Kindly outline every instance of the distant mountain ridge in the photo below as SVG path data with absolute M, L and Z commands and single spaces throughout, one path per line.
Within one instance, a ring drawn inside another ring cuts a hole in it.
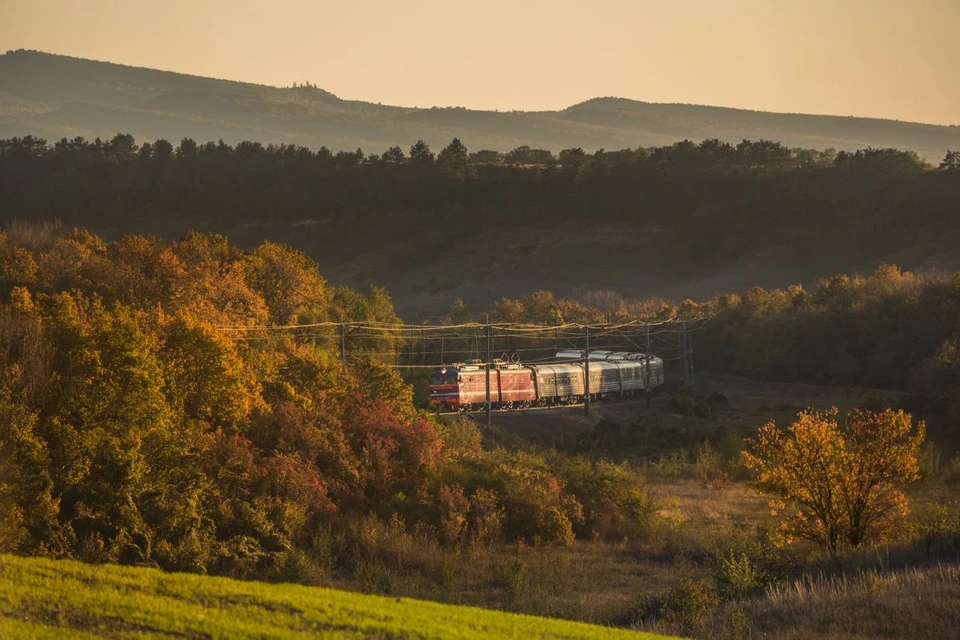
M 587 151 L 664 145 L 683 139 L 700 140 L 712 137 L 736 143 L 743 139 L 774 139 L 793 147 L 846 150 L 870 147 L 891 147 L 914 150 L 931 162 L 940 161 L 947 149 L 960 149 L 960 126 L 944 126 L 870 118 L 776 113 L 721 107 L 641 102 L 622 98 L 594 98 L 559 111 L 499 112 L 452 108 L 412 108 L 346 100 L 317 87 L 282 88 L 196 76 L 18 49 L 0 56 L 0 138 L 31 134 L 54 140 L 64 137 L 109 138 L 118 132 L 130 133 L 142 140 L 194 138 L 199 141 L 222 139 L 230 144 L 249 139 L 265 143 L 295 143 L 313 148 L 356 149 L 379 153 L 393 145 L 408 146 L 419 138 L 438 149 L 457 136 L 472 150 L 486 148 L 504 151 L 523 145 L 555 151 L 580 146 Z

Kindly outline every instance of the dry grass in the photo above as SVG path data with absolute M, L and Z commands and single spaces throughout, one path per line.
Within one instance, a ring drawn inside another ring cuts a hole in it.
M 882 572 L 870 570 L 843 576 L 821 576 L 804 579 L 773 587 L 762 597 L 722 607 L 711 619 L 711 627 L 716 633 L 730 627 L 729 621 L 741 613 L 749 623 L 749 632 L 745 637 L 808 638 L 852 639 L 857 638 L 956 638 L 960 632 L 960 563 L 943 563 L 937 565 Z
M 767 506 L 768 498 L 751 489 L 744 483 L 731 483 L 727 488 L 720 490 L 702 487 L 696 480 L 680 480 L 669 482 L 664 482 L 650 487 L 653 493 L 668 503 L 681 519 L 695 529 L 710 537 L 726 533 L 733 529 L 740 529 L 765 522 L 769 519 Z
M 693 576 L 698 569 L 694 563 L 676 560 L 675 554 L 665 554 L 657 540 L 614 543 L 600 541 L 580 542 L 571 547 L 534 547 L 519 545 L 470 546 L 456 550 L 439 547 L 433 542 L 413 535 L 392 533 L 371 541 L 370 548 L 349 572 L 336 572 L 335 578 L 319 583 L 337 588 L 387 595 L 408 597 L 604 624 L 623 619 L 644 598 L 670 588 L 685 577 Z
M 652 492 L 665 503 L 663 522 L 643 539 L 618 542 L 581 541 L 571 547 L 533 547 L 509 544 L 448 549 L 414 534 L 390 531 L 385 527 L 370 533 L 363 562 L 322 583 L 344 589 L 462 604 L 605 624 L 631 619 L 639 603 L 673 588 L 684 579 L 704 576 L 703 562 L 717 540 L 736 530 L 747 530 L 767 518 L 766 500 L 738 482 L 721 491 L 704 488 L 695 480 L 675 480 L 650 487 Z

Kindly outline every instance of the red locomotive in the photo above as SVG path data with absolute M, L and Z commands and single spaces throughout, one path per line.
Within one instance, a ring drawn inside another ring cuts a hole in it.
M 431 375 L 430 394 L 432 403 L 450 411 L 467 411 L 485 406 L 487 400 L 486 389 L 486 370 L 481 363 L 458 363 L 436 369 Z M 531 406 L 537 399 L 534 373 L 530 368 L 517 364 L 496 364 L 490 368 L 490 402 L 497 408 L 519 408 Z

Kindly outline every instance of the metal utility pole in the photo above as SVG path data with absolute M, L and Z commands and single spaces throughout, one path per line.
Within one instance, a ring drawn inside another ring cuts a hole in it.
M 486 366 L 485 370 L 486 388 L 486 423 L 489 428 L 492 424 L 491 403 L 491 397 L 490 374 L 492 360 L 491 353 L 491 345 L 492 341 L 491 328 L 489 321 L 489 313 L 486 316 Z
M 584 398 L 585 414 L 588 418 L 590 414 L 590 332 L 589 326 L 585 326 L 585 348 L 584 373 L 585 377 L 584 384 Z
M 345 332 L 345 325 L 343 319 L 343 315 L 341 314 L 340 322 L 339 326 L 340 340 L 340 355 L 341 363 L 346 364 Z
M 648 409 L 651 404 L 651 372 L 650 368 L 651 362 L 651 352 L 650 329 L 649 322 L 646 325 L 646 341 L 645 364 L 645 384 L 646 406 Z

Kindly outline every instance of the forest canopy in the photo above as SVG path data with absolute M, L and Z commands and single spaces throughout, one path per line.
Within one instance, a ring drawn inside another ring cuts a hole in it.
M 52 144 L 29 136 L 0 141 L 0 187 L 7 215 L 26 220 L 61 220 L 67 227 L 82 226 L 115 241 L 125 234 L 152 233 L 171 241 L 194 229 L 226 234 L 241 247 L 253 247 L 266 238 L 300 248 L 343 284 L 388 286 L 407 312 L 409 296 L 445 291 L 476 279 L 497 281 L 491 296 L 518 295 L 512 281 L 561 292 L 570 283 L 622 288 L 641 274 L 655 287 L 751 270 L 780 285 L 885 261 L 912 267 L 922 263 L 960 269 L 950 248 L 958 230 L 954 213 L 960 198 L 960 156 L 951 151 L 938 166 L 929 166 L 913 152 L 887 148 L 842 152 L 793 149 L 771 140 L 746 141 L 733 145 L 715 140 L 590 153 L 574 148 L 558 153 L 521 147 L 508 152 L 468 149 L 456 139 L 440 150 L 421 142 L 380 151 L 311 149 L 294 145 L 157 140 L 141 143 L 126 133 L 107 140 L 64 139 Z M 563 258 L 572 242 L 582 243 L 585 257 L 575 266 Z M 454 293 L 476 303 L 485 289 L 475 287 Z M 484 261 L 478 250 L 494 251 L 497 257 Z M 528 258 L 540 248 L 539 260 Z
M 341 319 L 389 325 L 398 321 L 386 292 L 376 289 L 365 294 L 328 285 L 312 260 L 297 251 L 268 242 L 244 252 L 219 235 L 192 233 L 170 244 L 134 235 L 109 243 L 86 231 L 13 224 L 0 238 L 0 515 L 0 550 L 262 578 L 296 579 L 311 540 L 334 527 L 344 531 L 367 518 L 453 546 L 473 541 L 522 540 L 569 546 L 578 538 L 638 536 L 655 516 L 641 476 L 624 466 L 553 454 L 481 448 L 479 432 L 470 422 L 443 422 L 415 408 L 411 388 L 374 353 L 390 352 L 393 337 L 372 335 L 350 347 L 350 362 L 340 361 L 336 333 L 276 331 L 250 337 L 236 328 Z M 597 500 L 596 482 L 604 486 L 603 501 Z

